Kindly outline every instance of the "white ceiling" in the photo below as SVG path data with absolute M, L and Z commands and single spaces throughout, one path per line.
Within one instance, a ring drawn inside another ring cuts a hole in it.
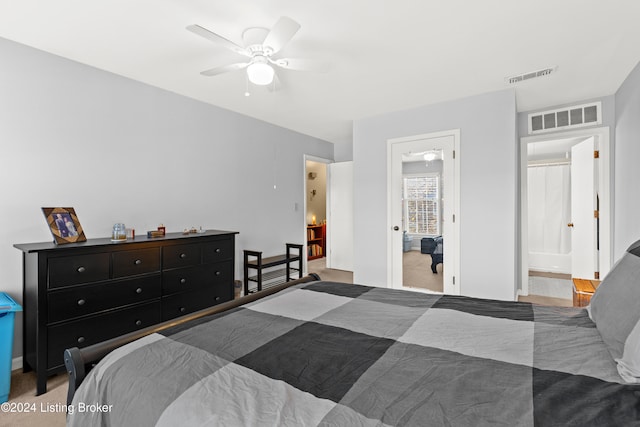
M 634 0 L 437 0 L 335 0 L 313 1 L 289 0 L 55 0 L 0 0 L 0 36 L 158 87 L 336 143 L 351 142 L 352 120 L 512 87 L 516 89 L 518 111 L 542 108 L 613 94 L 640 59 L 640 1 Z M 241 45 L 243 29 L 256 26 L 271 28 L 280 16 L 288 16 L 301 24 L 300 30 L 278 56 L 309 58 L 330 62 L 331 68 L 327 74 L 278 70 L 282 88 L 274 93 L 263 88 L 253 89 L 251 97 L 244 97 L 246 80 L 243 70 L 210 78 L 198 74 L 203 70 L 243 60 L 241 56 L 185 30 L 186 25 L 198 24 Z M 504 80 L 505 76 L 557 66 L 556 74 L 510 86 Z

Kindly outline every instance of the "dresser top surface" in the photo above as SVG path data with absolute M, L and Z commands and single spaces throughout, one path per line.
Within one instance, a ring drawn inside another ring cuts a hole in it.
M 211 230 L 207 230 L 203 233 L 192 233 L 186 234 L 178 232 L 176 233 L 168 233 L 162 237 L 149 237 L 145 234 L 136 236 L 135 238 L 120 242 L 112 242 L 110 238 L 102 238 L 88 239 L 84 242 L 75 243 L 59 244 L 52 242 L 27 243 L 21 244 L 13 244 L 14 247 L 26 253 L 56 250 L 105 246 L 119 246 L 137 243 L 152 242 L 177 241 L 192 239 L 200 237 L 206 237 L 232 235 L 238 234 L 238 232 L 233 231 Z

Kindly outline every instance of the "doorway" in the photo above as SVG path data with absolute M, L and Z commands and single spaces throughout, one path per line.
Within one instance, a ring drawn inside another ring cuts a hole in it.
M 326 266 L 327 208 L 327 163 L 324 161 L 318 161 L 305 158 L 305 244 L 306 254 L 305 258 L 306 272 L 311 273 L 317 273 Z
M 305 248 L 303 267 L 304 273 L 316 273 L 323 279 L 349 283 L 353 283 L 353 162 L 343 162 L 335 163 L 330 160 L 309 155 L 304 155 L 304 222 L 303 227 Z
M 611 265 L 611 233 L 609 132 L 608 128 L 591 129 L 521 138 L 521 280 L 519 295 L 534 295 L 571 300 L 571 278 L 591 279 L 605 276 Z
M 405 248 L 410 237 L 409 251 L 411 255 L 424 258 L 417 268 L 423 269 L 416 274 L 441 277 L 442 285 L 441 292 L 449 294 L 460 294 L 460 285 L 455 281 L 459 274 L 458 260 L 459 246 L 459 220 L 456 215 L 459 204 L 459 130 L 448 131 L 410 137 L 388 140 L 388 215 L 389 221 L 388 244 L 388 282 L 390 287 L 401 289 L 422 290 L 408 282 L 410 275 L 404 275 Z M 440 253 L 433 247 L 423 249 L 422 241 L 435 240 Z M 432 263 L 435 256 L 439 256 L 442 262 Z

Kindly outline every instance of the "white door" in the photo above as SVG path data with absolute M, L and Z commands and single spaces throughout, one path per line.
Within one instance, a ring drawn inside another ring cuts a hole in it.
M 596 209 L 596 197 L 597 179 L 594 152 L 596 148 L 594 136 L 576 145 L 571 148 L 571 223 L 567 226 L 571 226 L 571 247 L 572 277 L 587 279 L 595 279 L 595 273 L 598 269 L 597 261 L 598 257 L 596 240 L 597 236 L 597 225 L 594 213 Z
M 390 153 L 390 174 L 389 178 L 390 190 L 389 210 L 390 226 L 390 235 L 389 240 L 391 261 L 390 284 L 392 288 L 402 288 L 403 274 L 402 268 L 403 250 L 403 227 L 402 208 L 403 198 L 402 175 L 402 155 L 406 153 L 414 153 L 432 150 L 442 150 L 443 156 L 443 205 L 442 209 L 443 221 L 443 228 L 442 233 L 444 241 L 443 266 L 443 292 L 449 294 L 459 294 L 459 287 L 455 283 L 455 277 L 457 258 L 455 249 L 458 241 L 454 219 L 457 198 L 455 180 L 455 168 L 454 157 L 455 139 L 453 135 L 440 136 L 436 134 L 432 137 L 426 136 L 422 139 L 406 140 L 391 142 Z M 429 270 L 424 274 L 432 274 Z
M 354 240 L 353 235 L 353 161 L 347 162 L 334 163 L 327 165 L 328 169 L 327 214 L 327 268 L 353 271 Z

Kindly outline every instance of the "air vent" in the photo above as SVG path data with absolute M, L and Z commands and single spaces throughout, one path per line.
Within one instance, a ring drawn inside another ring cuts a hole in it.
M 540 70 L 528 72 L 523 74 L 507 77 L 505 79 L 509 84 L 513 84 L 532 79 L 549 75 L 556 71 L 557 67 L 549 68 Z
M 529 134 L 534 134 L 547 132 L 555 130 L 561 130 L 570 129 L 588 126 L 599 125 L 602 123 L 601 112 L 601 102 L 597 102 L 586 104 L 573 106 L 560 109 L 546 111 L 529 114 L 528 119 L 528 130 Z

